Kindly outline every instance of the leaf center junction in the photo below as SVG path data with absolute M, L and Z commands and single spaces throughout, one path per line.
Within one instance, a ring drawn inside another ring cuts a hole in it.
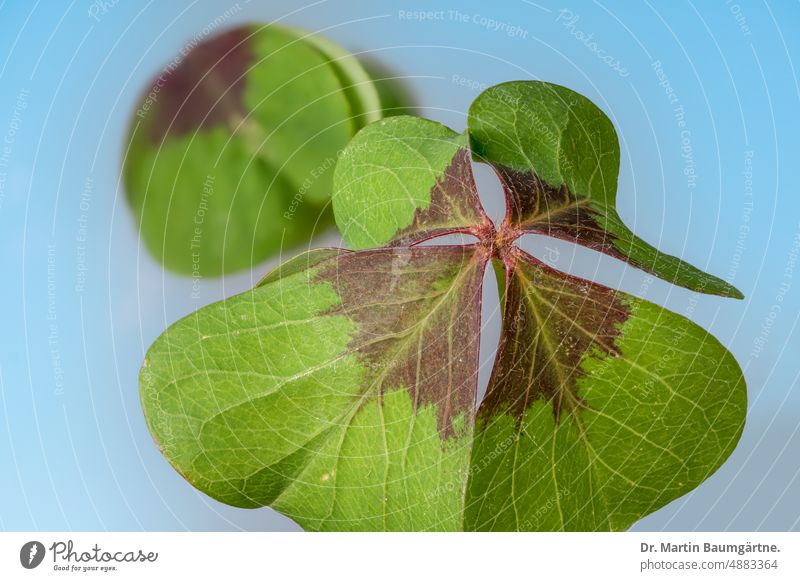
M 496 228 L 493 222 L 487 216 L 484 221 L 479 225 L 470 230 L 470 233 L 478 238 L 478 244 L 487 257 L 501 260 L 508 268 L 513 264 L 514 256 L 513 249 L 515 246 L 514 242 L 525 233 L 519 228 L 506 219 Z

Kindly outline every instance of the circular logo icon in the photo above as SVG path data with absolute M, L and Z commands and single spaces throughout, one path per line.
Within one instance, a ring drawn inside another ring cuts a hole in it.
M 23 545 L 20 551 L 20 561 L 23 567 L 27 569 L 33 569 L 40 565 L 45 556 L 45 547 L 41 542 L 35 541 L 30 541 Z

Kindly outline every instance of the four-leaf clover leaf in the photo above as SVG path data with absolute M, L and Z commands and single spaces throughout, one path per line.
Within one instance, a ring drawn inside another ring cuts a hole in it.
M 686 288 L 729 297 L 742 296 L 732 286 L 648 245 L 627 229 L 614 210 L 620 150 L 612 123 L 593 103 L 569 89 L 542 82 L 511 82 L 487 89 L 470 107 L 467 131 L 461 135 L 435 122 L 412 117 L 383 119 L 361 130 L 342 153 L 335 170 L 333 202 L 336 221 L 352 250 L 322 249 L 299 255 L 268 275 L 253 290 L 202 309 L 174 324 L 150 347 L 140 375 L 142 402 L 149 426 L 167 459 L 193 485 L 222 502 L 244 507 L 271 506 L 311 530 L 620 530 L 699 485 L 721 465 L 736 445 L 744 424 L 747 390 L 735 359 L 714 337 L 685 318 L 646 301 L 555 270 L 519 248 L 516 241 L 527 232 L 553 236 L 596 249 Z M 482 284 L 486 267 L 497 271 L 503 306 L 503 328 L 487 393 L 479 404 L 476 396 L 480 341 Z M 502 181 L 508 206 L 504 221 L 495 226 L 479 203 L 471 160 L 490 164 Z M 461 245 L 421 245 L 425 240 L 452 233 L 471 235 L 475 242 Z
M 329 226 L 332 171 L 336 156 L 358 130 L 386 114 L 394 114 L 407 98 L 384 80 L 374 78 L 357 58 L 326 38 L 278 25 L 247 24 L 189 44 L 167 64 L 143 95 L 131 124 L 123 171 L 127 197 L 136 217 L 144 244 L 155 258 L 172 271 L 197 278 L 244 270 L 282 250 L 308 241 L 313 233 Z

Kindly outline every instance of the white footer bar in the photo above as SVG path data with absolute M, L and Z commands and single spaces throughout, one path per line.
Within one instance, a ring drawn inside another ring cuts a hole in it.
M 800 579 L 800 533 L 631 533 L 603 534 L 581 533 L 386 534 L 220 533 L 0 533 L 0 579 L 186 579 L 189 574 L 204 579 L 214 576 L 235 576 L 222 579 L 245 579 L 257 573 L 259 579 L 369 580 L 486 579 L 571 579 L 581 575 L 620 579 L 763 579 L 767 580 Z

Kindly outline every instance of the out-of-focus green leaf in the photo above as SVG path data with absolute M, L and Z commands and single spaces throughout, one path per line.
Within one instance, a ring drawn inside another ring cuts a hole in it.
M 128 199 L 138 222 L 144 244 L 159 261 L 175 272 L 197 276 L 212 276 L 245 269 L 287 247 L 300 244 L 331 223 L 329 204 L 333 166 L 339 153 L 358 129 L 382 116 L 380 98 L 367 72 L 354 57 L 331 41 L 293 29 L 252 25 L 239 27 L 204 41 L 170 62 L 147 91 L 134 116 L 123 170 Z

